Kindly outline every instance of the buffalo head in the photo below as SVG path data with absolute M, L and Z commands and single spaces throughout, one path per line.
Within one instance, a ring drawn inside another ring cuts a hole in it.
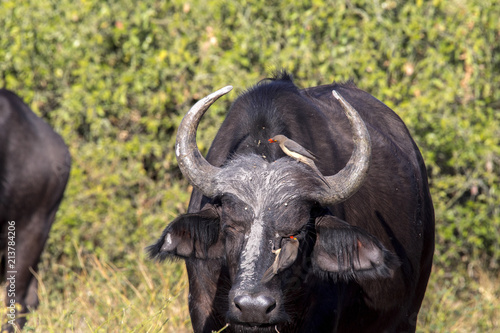
M 354 108 L 334 90 L 333 95 L 341 105 L 350 122 L 353 134 L 354 149 L 348 162 L 343 169 L 333 175 L 320 177 L 306 165 L 284 157 L 271 162 L 257 154 L 244 154 L 232 156 L 223 166 L 217 167 L 209 163 L 201 154 L 196 143 L 196 132 L 200 119 L 213 102 L 233 88 L 226 87 L 204 98 L 194 105 L 181 122 L 177 135 L 176 154 L 180 169 L 189 182 L 209 200 L 201 210 L 180 216 L 167 226 L 158 242 L 149 248 L 150 256 L 162 259 L 173 257 L 195 260 L 216 259 L 227 269 L 228 288 L 225 309 L 225 319 L 233 325 L 268 327 L 284 325 L 293 318 L 286 304 L 294 300 L 291 291 L 299 289 L 309 275 L 318 276 L 322 279 L 344 280 L 383 277 L 388 277 L 397 264 L 395 257 L 382 246 L 380 242 L 366 231 L 339 219 L 329 212 L 328 208 L 349 198 L 362 186 L 370 166 L 371 142 L 366 126 Z

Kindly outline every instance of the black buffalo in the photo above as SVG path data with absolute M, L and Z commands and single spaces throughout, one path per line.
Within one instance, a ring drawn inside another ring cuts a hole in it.
M 37 271 L 37 266 L 57 210 L 61 201 L 68 180 L 70 168 L 70 155 L 68 149 L 59 135 L 54 132 L 51 127 L 33 113 L 30 109 L 20 98 L 10 91 L 1 89 L 0 94 L 0 221 L 1 231 L 0 244 L 1 264 L 0 268 L 2 275 L 7 281 L 6 293 L 7 323 L 4 328 L 13 332 L 15 326 L 22 327 L 26 321 L 25 313 L 38 306 L 37 280 L 32 273 Z
M 231 87 L 225 88 L 199 101 L 183 119 L 177 134 L 176 154 L 180 169 L 194 187 L 188 213 L 180 216 L 167 226 L 158 242 L 148 249 L 153 258 L 184 258 L 189 278 L 189 307 L 194 332 L 211 332 L 229 323 L 228 332 L 413 332 L 431 269 L 434 246 L 434 215 L 424 162 L 418 149 L 400 118 L 384 104 L 352 84 L 333 84 L 298 90 L 288 73 L 283 72 L 252 87 L 234 102 L 205 159 L 196 147 L 196 131 L 200 118 L 215 100 L 229 91 Z M 316 155 L 315 164 L 326 180 L 327 185 L 312 168 L 285 155 L 277 144 L 269 143 L 268 139 L 278 134 L 285 135 Z

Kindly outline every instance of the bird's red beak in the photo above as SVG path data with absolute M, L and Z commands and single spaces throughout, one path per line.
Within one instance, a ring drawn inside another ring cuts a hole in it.
M 276 141 L 271 138 L 271 139 L 268 140 L 269 143 L 271 143 L 278 142 Z

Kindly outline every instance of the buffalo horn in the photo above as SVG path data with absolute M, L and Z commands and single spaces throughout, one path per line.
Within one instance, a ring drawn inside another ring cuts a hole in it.
M 325 177 L 330 187 L 324 186 L 324 191 L 313 198 L 324 205 L 332 205 L 344 201 L 357 192 L 365 180 L 370 163 L 371 153 L 371 142 L 369 134 L 365 124 L 358 113 L 337 91 L 333 90 L 332 94 L 340 103 L 350 123 L 353 134 L 354 148 L 351 156 L 348 162 L 344 168 L 334 175 Z
M 176 156 L 180 170 L 192 185 L 197 188 L 205 195 L 209 197 L 217 196 L 216 175 L 220 169 L 212 165 L 203 157 L 198 148 L 196 141 L 196 134 L 199 122 L 203 115 L 216 100 L 232 90 L 232 86 L 227 86 L 205 97 L 197 102 L 188 112 L 184 117 L 179 126 L 176 139 L 176 144 L 175 148 Z

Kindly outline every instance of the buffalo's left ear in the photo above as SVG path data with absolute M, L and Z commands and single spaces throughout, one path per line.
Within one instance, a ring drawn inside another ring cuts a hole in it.
M 394 271 L 399 265 L 399 260 L 395 255 L 386 249 L 377 239 L 367 232 L 333 216 L 321 216 L 316 219 L 316 229 L 317 237 L 313 252 L 313 267 L 317 273 L 325 273 L 338 279 L 346 280 L 355 279 L 371 279 L 391 277 Z
M 186 214 L 180 216 L 170 223 L 164 230 L 161 236 L 156 243 L 148 247 L 147 250 L 151 258 L 155 258 L 161 260 L 168 258 L 181 258 L 214 259 L 221 258 L 224 254 L 224 246 L 221 237 L 218 207 L 210 204 L 199 212 Z

